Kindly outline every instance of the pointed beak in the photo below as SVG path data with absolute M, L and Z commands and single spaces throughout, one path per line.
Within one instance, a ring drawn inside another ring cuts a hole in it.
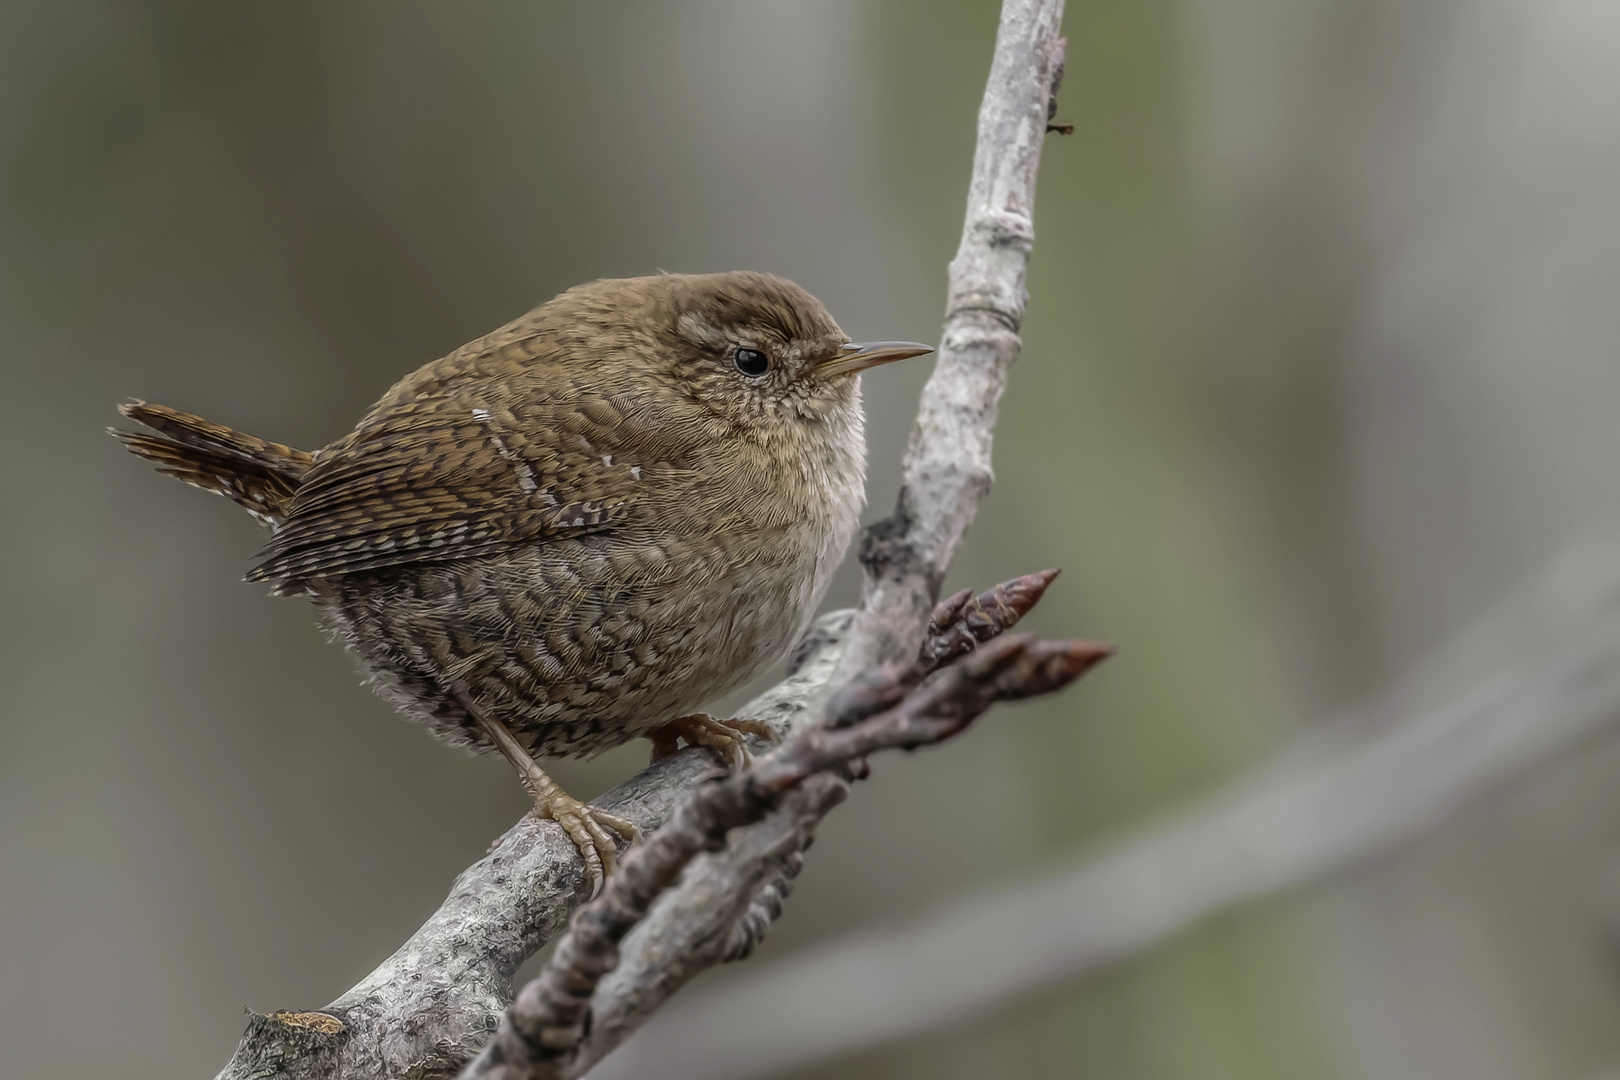
M 881 341 L 877 342 L 847 344 L 833 357 L 818 364 L 815 370 L 822 378 L 835 378 L 855 374 L 873 367 L 933 352 L 933 347 L 921 343 L 898 341 Z

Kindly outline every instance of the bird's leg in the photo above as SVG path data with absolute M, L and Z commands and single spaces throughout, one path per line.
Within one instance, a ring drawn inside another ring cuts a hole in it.
M 709 747 L 719 751 L 736 770 L 746 767 L 751 759 L 746 744 L 747 736 L 754 735 L 773 742 L 778 738 L 770 726 L 758 721 L 739 719 L 719 720 L 705 713 L 695 713 L 675 719 L 651 731 L 647 736 L 652 742 L 651 761 L 658 761 L 676 752 L 679 740 L 684 739 L 688 745 Z
M 618 845 L 607 830 L 611 829 L 627 843 L 635 843 L 639 834 L 631 822 L 581 802 L 565 792 L 544 772 L 503 723 L 472 701 L 464 686 L 456 684 L 449 693 L 473 719 L 517 771 L 519 780 L 531 797 L 537 818 L 555 820 L 577 847 L 584 863 L 593 898 L 600 893 L 606 875 L 614 872 L 618 851 Z

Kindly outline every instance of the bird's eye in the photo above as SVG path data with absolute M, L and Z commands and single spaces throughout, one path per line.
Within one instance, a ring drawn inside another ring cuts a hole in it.
M 747 376 L 756 377 L 764 374 L 769 368 L 769 358 L 761 351 L 753 348 L 739 347 L 733 352 L 733 359 L 734 365 L 739 372 Z

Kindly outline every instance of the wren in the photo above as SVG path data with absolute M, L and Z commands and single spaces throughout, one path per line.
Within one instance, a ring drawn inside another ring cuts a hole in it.
M 652 737 L 655 757 L 685 741 L 722 749 L 737 762 L 746 733 L 766 734 L 761 726 L 692 713 L 782 658 L 813 615 L 852 536 L 864 498 L 865 454 L 860 372 L 932 349 L 910 342 L 851 343 L 819 301 L 791 282 L 764 273 L 735 272 L 602 280 L 579 286 L 405 377 L 384 395 L 352 433 L 313 453 L 271 443 L 173 409 L 136 402 L 119 410 L 158 434 L 113 431 L 131 451 L 187 483 L 227 496 L 270 527 L 271 537 L 246 578 L 270 583 L 276 595 L 308 595 L 329 627 L 355 651 L 380 694 L 449 743 L 505 754 L 517 770 L 539 817 L 555 819 L 579 849 L 594 893 L 615 864 L 618 837 L 634 842 L 631 823 L 567 796 L 535 763 L 535 756 L 587 756 L 640 737 Z

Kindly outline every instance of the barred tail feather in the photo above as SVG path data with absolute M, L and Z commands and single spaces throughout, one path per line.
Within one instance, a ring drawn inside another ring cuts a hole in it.
M 312 454 L 244 434 L 193 415 L 162 406 L 135 402 L 119 406 L 120 414 L 160 433 L 156 435 L 108 429 L 129 451 L 158 465 L 159 471 L 197 487 L 227 496 L 264 522 L 275 523 L 285 516 L 296 490 L 315 460 Z

